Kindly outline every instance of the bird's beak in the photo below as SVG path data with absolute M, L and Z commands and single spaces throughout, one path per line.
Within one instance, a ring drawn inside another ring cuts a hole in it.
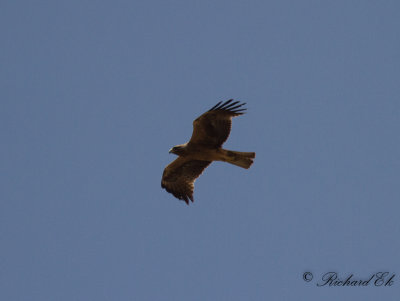
M 172 152 L 172 147 L 169 151 L 169 154 L 173 153 Z

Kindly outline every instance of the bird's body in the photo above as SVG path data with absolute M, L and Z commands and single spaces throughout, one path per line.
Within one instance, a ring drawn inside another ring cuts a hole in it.
M 162 177 L 161 186 L 178 198 L 189 204 L 189 200 L 193 201 L 194 182 L 212 161 L 221 161 L 230 163 L 248 169 L 251 165 L 255 156 L 255 152 L 242 152 L 226 150 L 222 148 L 222 144 L 227 140 L 231 129 L 231 121 L 232 117 L 242 115 L 245 109 L 240 109 L 245 103 L 241 104 L 237 101 L 233 103 L 231 99 L 222 104 L 219 103 L 196 119 L 193 123 L 193 133 L 190 141 L 184 144 L 173 147 L 170 152 L 179 156 L 176 160 L 169 164 L 165 169 Z

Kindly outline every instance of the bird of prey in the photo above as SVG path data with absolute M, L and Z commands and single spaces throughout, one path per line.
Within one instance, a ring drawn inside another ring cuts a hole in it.
M 222 148 L 222 144 L 227 140 L 231 130 L 231 124 L 232 118 L 244 114 L 245 108 L 241 108 L 245 103 L 240 104 L 239 101 L 234 101 L 234 103 L 232 98 L 224 103 L 220 102 L 193 121 L 193 132 L 190 141 L 181 145 L 174 146 L 169 152 L 178 155 L 178 158 L 168 165 L 164 170 L 160 186 L 179 199 L 185 201 L 189 206 L 189 200 L 193 201 L 194 182 L 213 161 L 221 161 L 230 163 L 247 169 L 252 165 L 255 152 L 242 152 L 226 150 Z

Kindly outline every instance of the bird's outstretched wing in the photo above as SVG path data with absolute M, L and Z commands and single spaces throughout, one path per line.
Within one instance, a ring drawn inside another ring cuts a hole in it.
M 221 147 L 223 143 L 227 140 L 231 130 L 231 122 L 232 118 L 243 114 L 246 109 L 244 108 L 239 108 L 246 104 L 238 101 L 234 101 L 231 99 L 223 103 L 220 102 L 196 119 L 193 123 L 193 132 L 189 144 L 201 144 L 213 148 Z
M 192 160 L 186 157 L 179 157 L 168 165 L 164 170 L 161 182 L 161 187 L 165 189 L 172 194 L 177 198 L 184 201 L 189 205 L 189 200 L 194 201 L 193 195 L 194 187 L 194 183 L 197 178 L 201 175 L 204 170 L 211 162 L 211 161 Z

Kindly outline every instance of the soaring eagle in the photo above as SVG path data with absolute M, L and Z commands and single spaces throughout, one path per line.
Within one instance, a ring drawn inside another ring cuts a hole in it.
M 196 119 L 193 123 L 193 132 L 190 141 L 181 145 L 174 146 L 169 152 L 179 156 L 178 158 L 168 165 L 164 170 L 160 186 L 179 199 L 185 201 L 189 206 L 189 200 L 194 201 L 193 194 L 195 181 L 202 173 L 206 167 L 210 165 L 213 161 L 221 161 L 230 163 L 247 169 L 252 165 L 255 152 L 242 152 L 226 150 L 222 148 L 222 144 L 226 141 L 230 133 L 232 118 L 244 114 L 245 108 L 241 108 L 245 103 L 240 104 L 239 101 L 234 101 L 234 103 L 232 98 L 224 103 L 220 102 Z

